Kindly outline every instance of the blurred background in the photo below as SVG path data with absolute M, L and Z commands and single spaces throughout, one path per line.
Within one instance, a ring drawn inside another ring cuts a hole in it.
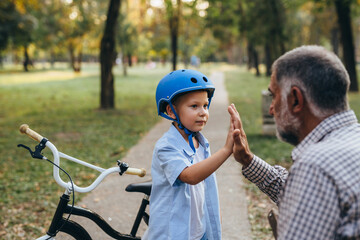
M 360 118 L 360 96 L 358 92 L 358 63 L 360 59 L 360 0 L 127 0 L 0 0 L 0 239 L 32 239 L 46 232 L 59 197 L 64 191 L 53 182 L 51 165 L 31 158 L 27 152 L 15 146 L 21 142 L 33 148 L 36 143 L 20 134 L 18 128 L 24 122 L 52 141 L 62 152 L 105 168 L 112 166 L 161 119 L 157 116 L 154 96 L 157 83 L 166 74 L 175 69 L 188 68 L 196 69 L 210 76 L 213 71 L 223 72 L 230 102 L 235 103 L 240 112 L 252 151 L 271 164 L 279 164 L 286 167 L 291 166 L 290 154 L 292 147 L 263 132 L 263 119 L 262 92 L 269 84 L 272 62 L 285 52 L 301 45 L 314 44 L 321 45 L 337 54 L 343 62 L 351 79 L 349 99 L 351 107 Z M 252 184 L 245 181 L 246 197 L 248 201 L 248 211 L 254 239 L 273 239 L 271 229 L 265 217 L 273 204 Z M 75 164 L 63 162 L 62 166 L 69 172 L 78 185 L 87 186 L 98 174 Z M 81 200 L 83 194 L 76 194 L 77 201 Z M 45 149 L 45 155 L 50 156 L 49 151 Z
M 132 1 L 116 0 L 2 0 L 0 4 L 0 68 L 5 68 L 14 64 L 28 72 L 35 68 L 51 68 L 58 62 L 67 62 L 75 72 L 79 72 L 84 62 L 106 62 L 101 56 L 101 51 L 106 59 L 115 64 L 122 64 L 126 75 L 126 67 L 130 67 L 140 62 L 147 62 L 151 68 L 155 63 L 164 64 L 170 61 L 172 69 L 176 69 L 179 63 L 196 66 L 203 62 L 226 62 L 232 64 L 247 64 L 248 68 L 254 68 L 256 74 L 260 74 L 262 65 L 267 76 L 271 73 L 270 66 L 275 59 L 286 51 L 303 44 L 318 44 L 332 50 L 342 58 L 348 70 L 353 82 L 351 90 L 357 91 L 355 64 L 358 59 L 360 38 L 359 0 L 229 0 L 225 1 L 213 0 L 136 0 Z

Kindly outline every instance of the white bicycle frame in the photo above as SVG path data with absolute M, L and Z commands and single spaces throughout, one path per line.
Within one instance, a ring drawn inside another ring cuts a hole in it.
M 53 166 L 53 176 L 55 180 L 61 187 L 65 188 L 65 192 L 68 196 L 72 191 L 83 193 L 90 192 L 96 188 L 104 179 L 108 175 L 112 173 L 120 173 L 120 167 L 113 167 L 106 169 L 99 167 L 68 155 L 58 151 L 54 144 L 47 140 L 45 145 L 51 150 L 54 160 L 53 160 L 56 165 Z M 75 183 L 71 184 L 71 182 L 66 182 L 62 180 L 60 175 L 58 165 L 60 168 L 60 158 L 64 158 L 77 163 L 95 170 L 101 173 L 93 182 L 92 184 L 86 187 L 78 187 Z M 29 125 L 23 124 L 20 128 L 20 132 L 25 134 L 37 141 L 41 142 L 43 138 L 41 135 L 29 128 Z M 124 173 L 133 175 L 137 175 L 141 177 L 146 175 L 146 169 L 131 168 L 129 167 Z M 44 235 L 36 240 L 50 240 L 55 239 L 48 235 Z M 47 159 L 44 156 L 43 159 Z

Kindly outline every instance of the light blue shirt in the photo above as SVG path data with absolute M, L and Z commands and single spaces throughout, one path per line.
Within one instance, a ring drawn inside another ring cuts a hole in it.
M 185 168 L 192 165 L 195 154 L 189 145 L 175 127 L 171 126 L 169 130 L 157 141 L 153 154 L 151 173 L 152 177 L 152 189 L 150 202 L 149 240 L 185 240 L 190 238 L 190 212 L 191 206 L 190 185 L 179 180 L 178 177 Z M 214 173 L 204 180 L 205 184 L 205 205 L 204 209 L 206 229 L 206 237 L 210 240 L 217 240 L 221 239 L 221 230 L 218 192 L 215 173 Z M 208 141 L 200 132 L 196 134 L 200 144 L 204 147 L 204 155 L 206 159 L 210 156 L 210 149 Z

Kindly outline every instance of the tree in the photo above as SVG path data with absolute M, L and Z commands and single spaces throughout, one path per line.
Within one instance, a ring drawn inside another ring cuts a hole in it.
M 123 19 L 119 25 L 121 25 L 118 32 L 118 37 L 119 45 L 121 48 L 122 59 L 123 71 L 124 76 L 128 75 L 127 74 L 127 66 L 131 67 L 132 65 L 132 60 L 131 62 L 132 55 L 133 49 L 134 51 L 135 37 L 136 29 L 130 24 L 132 23 L 125 23 Z
M 0 66 L 2 63 L 2 51 L 5 50 L 8 44 L 10 38 L 12 34 L 12 30 L 16 28 L 17 24 L 16 17 L 19 14 L 16 10 L 15 5 L 13 2 L 5 1 L 1 1 L 0 4 Z
M 265 50 L 266 75 L 269 76 L 271 75 L 271 66 L 274 61 L 277 58 L 285 52 L 285 38 L 284 31 L 285 15 L 285 11 L 281 0 L 270 0 L 266 2 L 266 9 L 264 12 L 264 16 L 265 16 L 263 24 L 267 26 L 264 46 Z
M 35 43 L 37 47 L 49 53 L 49 59 L 52 66 L 54 65 L 56 52 L 61 51 L 64 47 L 65 38 L 63 29 L 67 29 L 64 25 L 64 16 L 68 15 L 65 10 L 65 5 L 59 0 L 55 0 L 50 2 L 46 1 L 42 2 L 42 8 L 35 12 L 35 16 L 38 20 L 39 24 L 35 34 Z
M 209 36 L 206 32 L 210 29 L 206 29 L 206 20 L 205 16 L 206 12 L 206 4 L 205 6 L 199 1 L 195 0 L 191 2 L 189 1 L 183 3 L 181 27 L 179 42 L 179 48 L 184 64 L 185 68 L 187 68 L 191 58 L 196 59 L 195 63 L 194 61 L 191 63 L 198 67 L 201 61 L 200 60 L 202 57 L 204 61 L 205 60 L 204 56 L 206 56 L 208 52 L 210 55 L 210 51 L 208 39 Z M 203 49 L 201 49 L 201 45 L 205 45 Z M 204 50 L 207 52 L 203 54 Z
M 81 71 L 82 56 L 83 48 L 83 43 L 85 40 L 87 35 L 91 30 L 94 25 L 93 15 L 93 8 L 90 1 L 80 0 L 72 0 L 69 4 L 65 3 L 64 16 L 61 22 L 62 24 L 62 31 L 65 36 L 65 43 L 69 53 L 70 59 L 70 65 L 76 73 Z
M 351 1 L 347 0 L 335 0 L 335 5 L 337 13 L 339 26 L 340 28 L 341 38 L 343 53 L 344 63 L 347 70 L 349 74 L 350 80 L 350 91 L 358 91 L 358 85 L 356 68 L 355 55 L 355 49 L 354 45 L 353 38 L 351 23 L 350 9 L 351 5 Z
M 257 4 L 253 2 L 249 2 L 245 4 L 243 1 L 239 1 L 239 12 L 240 18 L 238 27 L 240 32 L 243 35 L 247 42 L 247 59 L 248 59 L 247 63 L 248 69 L 255 68 L 256 72 L 256 76 L 260 76 L 258 51 L 256 50 L 256 46 L 260 44 L 260 38 L 255 36 L 259 35 L 258 34 L 257 30 L 263 31 L 262 30 L 258 21 L 259 17 L 257 15 L 257 11 L 252 10 Z
M 241 9 L 238 8 L 241 6 L 241 1 L 233 0 L 224 1 L 218 0 L 210 0 L 209 3 L 209 7 L 207 10 L 207 15 L 206 17 L 207 25 L 212 31 L 214 36 L 219 42 L 219 50 L 225 53 L 220 60 L 226 60 L 231 63 L 234 63 L 234 47 L 237 43 L 239 35 L 239 26 L 241 16 Z
M 119 43 L 120 50 L 122 58 L 123 74 L 125 77 L 127 74 L 127 66 L 131 67 L 132 65 L 132 57 L 137 45 L 137 30 L 133 23 L 127 19 L 130 17 L 126 14 L 130 12 L 130 8 L 127 3 L 125 9 L 123 6 L 122 12 L 121 10 L 119 16 L 118 20 L 118 24 L 117 39 Z
M 282 0 L 271 0 L 265 1 L 259 0 L 247 1 L 249 2 L 242 1 L 239 3 L 240 19 L 239 28 L 241 33 L 245 36 L 247 44 L 248 56 L 249 61 L 248 66 L 256 68 L 256 76 L 260 75 L 258 65 L 261 61 L 259 60 L 260 54 L 264 55 L 264 60 L 266 67 L 266 75 L 271 76 L 271 66 L 274 60 L 285 52 L 285 36 L 284 32 L 285 26 L 286 13 Z
M 113 64 L 116 57 L 115 49 L 116 33 L 116 25 L 119 12 L 121 4 L 121 0 L 110 0 L 105 27 L 104 33 L 101 42 L 100 56 L 101 72 L 101 86 L 100 109 L 111 109 L 115 108 L 115 104 L 114 77 L 112 71 Z
M 176 0 L 176 4 L 173 4 L 172 0 L 165 0 L 166 10 L 167 16 L 169 23 L 170 34 L 171 44 L 171 49 L 173 57 L 172 58 L 172 69 L 176 71 L 177 61 L 178 39 L 180 22 L 181 18 L 182 1 L 180 0 Z
M 7 46 L 10 38 L 11 38 L 13 45 L 18 48 L 23 48 L 24 60 L 23 62 L 24 70 L 28 72 L 28 66 L 31 62 L 28 52 L 28 48 L 29 44 L 33 42 L 33 38 L 34 30 L 37 26 L 37 20 L 30 12 L 25 6 L 24 2 L 20 1 L 16 2 L 6 1 L 2 1 L 0 4 L 0 44 L 0 51 L 5 49 Z M 36 5 L 36 1 L 30 5 Z
M 28 14 L 24 14 L 20 16 L 17 27 L 14 29 L 13 38 L 13 42 L 15 46 L 21 46 L 23 47 L 24 59 L 23 64 L 25 72 L 26 71 L 28 71 L 28 65 L 32 65 L 32 61 L 30 58 L 28 51 L 29 44 L 33 41 L 33 32 L 36 26 L 37 21 L 32 15 Z

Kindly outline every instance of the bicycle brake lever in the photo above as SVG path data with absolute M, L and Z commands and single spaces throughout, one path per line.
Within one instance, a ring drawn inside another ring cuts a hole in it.
M 33 151 L 30 149 L 31 148 L 22 144 L 19 144 L 16 146 L 21 147 L 22 147 L 26 149 L 30 152 L 30 155 L 34 158 L 42 159 L 44 157 L 40 154 L 36 153 L 36 151 Z
M 22 144 L 18 144 L 17 147 L 22 147 L 26 149 L 31 153 L 29 154 L 33 154 L 32 150 L 27 146 Z
M 16 146 L 21 147 L 22 147 L 26 149 L 30 152 L 30 154 L 33 158 L 42 159 L 45 157 L 41 154 L 41 151 L 46 147 L 45 143 L 46 145 L 47 140 L 45 137 L 39 144 L 35 146 L 35 151 L 32 151 L 30 147 L 26 146 L 27 145 L 19 144 Z
M 129 167 L 129 165 L 127 163 L 119 161 L 118 159 L 117 162 L 117 163 L 120 169 L 120 170 L 119 174 L 122 175 L 125 171 L 126 173 L 126 171 Z

